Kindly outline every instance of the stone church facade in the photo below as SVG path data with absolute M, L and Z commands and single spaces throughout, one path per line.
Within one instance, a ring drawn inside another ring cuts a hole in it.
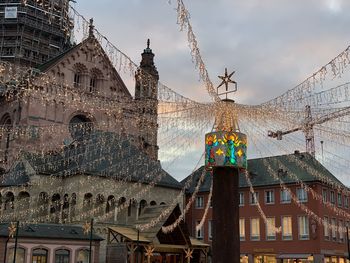
M 140 68 L 135 77 L 135 98 L 131 95 L 121 78 L 93 34 L 93 26 L 91 22 L 89 37 L 55 58 L 38 67 L 40 71 L 46 74 L 46 80 L 53 80 L 56 84 L 42 83 L 42 78 L 34 82 L 32 95 L 11 100 L 0 97 L 1 152 L 2 180 L 0 188 L 1 199 L 0 210 L 2 221 L 43 222 L 68 223 L 80 224 L 94 218 L 100 223 L 99 232 L 104 234 L 104 224 L 132 224 L 147 206 L 170 204 L 175 200 L 182 204 L 181 184 L 163 170 L 158 159 L 157 132 L 157 82 L 159 78 L 154 62 L 154 56 L 149 43 L 143 53 Z M 21 127 L 31 127 L 37 132 L 31 138 L 14 135 L 16 129 L 21 130 Z M 103 106 L 103 101 L 109 101 L 107 107 Z M 66 93 L 72 88 L 75 93 Z M 46 101 L 39 96 L 48 97 Z M 73 96 L 78 93 L 82 96 Z

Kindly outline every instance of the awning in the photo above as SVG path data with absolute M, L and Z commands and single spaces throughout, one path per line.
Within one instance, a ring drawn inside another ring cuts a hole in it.
M 313 255 L 311 254 L 280 254 L 282 255 L 277 255 L 276 258 L 281 259 L 306 259 L 311 256 Z
M 195 247 L 210 247 L 210 245 L 199 240 L 195 238 L 190 237 L 190 241 L 192 246 Z
M 110 230 L 119 234 L 123 236 L 127 239 L 131 241 L 137 242 L 137 241 L 141 242 L 145 242 L 150 243 L 151 241 L 146 238 L 142 235 L 140 234 L 138 235 L 137 231 L 135 229 L 127 227 L 122 227 L 116 226 L 114 227 L 109 227 Z

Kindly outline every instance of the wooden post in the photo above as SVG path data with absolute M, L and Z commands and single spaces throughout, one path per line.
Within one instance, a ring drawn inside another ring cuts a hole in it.
M 240 247 L 239 224 L 239 194 L 238 190 L 239 186 L 239 172 L 238 168 L 230 167 L 214 167 L 213 172 L 213 239 L 212 243 L 213 255 L 213 263 L 225 263 L 229 262 L 236 263 L 240 263 Z

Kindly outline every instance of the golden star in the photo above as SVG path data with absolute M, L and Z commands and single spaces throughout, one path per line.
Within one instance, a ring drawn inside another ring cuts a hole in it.
M 12 238 L 13 238 L 15 234 L 17 229 L 16 228 L 16 223 L 11 222 L 11 224 L 8 228 L 9 232 L 9 237 Z
M 237 154 L 240 158 L 243 154 L 243 152 L 240 148 L 237 152 Z
M 145 248 L 146 252 L 145 254 L 148 258 L 153 256 L 153 252 L 155 248 L 151 246 L 148 246 Z
M 193 257 L 192 255 L 193 251 L 193 249 L 192 251 L 189 247 L 188 249 L 184 249 L 186 255 L 185 256 L 186 259 L 189 259 Z
M 216 152 L 217 155 L 221 156 L 224 152 L 219 148 Z
M 85 235 L 86 233 L 86 235 L 90 232 L 91 224 L 88 222 L 86 222 L 83 226 L 83 231 Z
M 232 75 L 236 72 L 234 70 L 232 73 L 228 75 L 227 70 L 227 68 L 225 68 L 225 75 L 223 76 L 218 76 L 222 81 L 217 88 L 218 88 L 225 84 L 226 91 L 228 91 L 228 84 L 231 83 L 238 84 L 235 81 L 231 80 Z M 235 91 L 238 89 L 236 88 L 234 91 Z

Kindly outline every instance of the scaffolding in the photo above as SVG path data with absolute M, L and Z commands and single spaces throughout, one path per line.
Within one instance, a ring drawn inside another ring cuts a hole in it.
M 0 0 L 0 60 L 12 62 L 18 65 L 35 67 L 44 63 L 69 49 L 72 45 L 71 40 L 71 36 L 73 28 L 73 23 L 69 16 L 69 4 L 70 0 Z

